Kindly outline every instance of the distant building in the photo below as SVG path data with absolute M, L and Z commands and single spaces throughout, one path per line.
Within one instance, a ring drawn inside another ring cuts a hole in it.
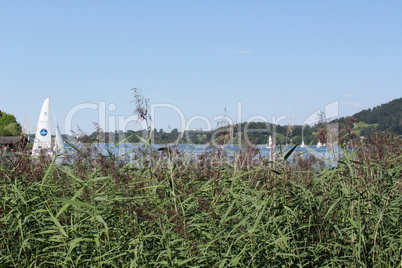
M 28 142 L 28 140 L 26 137 L 16 136 L 8 136 L 4 137 L 0 137 L 0 149 L 4 149 L 2 150 L 8 149 L 12 150 L 17 149 L 21 149 L 25 148 Z

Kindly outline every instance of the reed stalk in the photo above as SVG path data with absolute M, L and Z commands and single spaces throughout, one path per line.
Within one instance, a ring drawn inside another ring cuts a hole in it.
M 133 166 L 111 155 L 102 156 L 93 148 L 78 148 L 73 157 L 68 158 L 66 164 L 58 166 L 49 161 L 38 161 L 22 154 L 0 155 L 0 266 L 5 267 L 35 267 L 39 266 L 68 267 L 94 266 L 99 267 L 351 267 L 401 267 L 402 242 L 402 189 L 401 140 L 387 134 L 380 134 L 362 142 L 354 141 L 355 150 L 344 149 L 338 166 L 327 168 L 316 159 L 302 159 L 290 161 L 294 154 L 286 155 L 271 168 L 269 161 L 250 148 L 243 148 L 234 156 L 235 162 L 226 161 L 222 151 L 211 148 L 196 159 L 174 148 L 137 155 L 141 165 Z

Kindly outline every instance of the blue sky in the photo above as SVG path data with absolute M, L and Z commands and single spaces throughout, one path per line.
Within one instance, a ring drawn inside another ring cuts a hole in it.
M 283 118 L 280 123 L 301 124 L 313 113 L 336 101 L 339 105 L 339 115 L 344 116 L 402 97 L 402 1 L 123 1 L 88 0 L 84 1 L 37 1 L 0 1 L 0 110 L 14 114 L 27 131 L 33 133 L 42 103 L 46 97 L 50 97 L 54 113 L 62 132 L 67 133 L 65 121 L 70 120 L 71 128 L 76 132 L 78 126 L 89 133 L 94 130 L 92 122 L 105 122 L 104 128 L 111 131 L 115 128 L 138 129 L 140 125 L 129 120 L 134 108 L 131 88 L 141 88 L 145 97 L 150 99 L 150 103 L 162 105 L 155 109 L 154 122 L 156 128 L 180 127 L 179 109 L 189 128 L 208 128 L 207 118 L 214 129 L 223 113 L 234 122 L 257 118 Z M 95 109 L 78 110 L 74 115 L 71 111 L 91 106 Z M 127 121 L 119 124 L 119 117 Z

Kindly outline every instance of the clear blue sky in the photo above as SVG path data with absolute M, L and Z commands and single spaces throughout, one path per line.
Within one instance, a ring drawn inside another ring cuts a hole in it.
M 269 118 L 284 116 L 280 124 L 292 123 L 301 124 L 309 115 L 335 101 L 339 101 L 339 116 L 350 115 L 363 109 L 370 108 L 402 96 L 402 1 L 206 1 L 130 1 L 126 0 L 46 1 L 4 1 L 0 2 L 0 110 L 16 115 L 18 121 L 33 134 L 42 103 L 47 96 L 51 98 L 52 108 L 63 132 L 70 132 L 63 127 L 69 111 L 80 104 L 91 103 L 98 106 L 99 102 L 116 109 L 106 109 L 106 130 L 112 130 L 119 116 L 126 118 L 132 114 L 134 106 L 130 101 L 133 97 L 130 88 L 142 88 L 144 94 L 153 104 L 160 103 L 169 104 L 181 110 L 187 121 L 194 120 L 191 126 L 205 128 L 206 124 L 193 116 L 202 116 L 209 119 L 215 129 L 217 121 L 212 118 L 223 114 L 226 107 L 227 116 L 237 122 L 238 102 L 241 102 L 242 122 L 256 116 Z M 75 113 L 71 123 L 75 132 L 77 125 L 89 133 L 94 130 L 92 122 L 98 121 L 98 111 L 87 109 Z M 155 112 L 154 121 L 157 128 L 179 127 L 177 112 L 170 108 L 157 108 Z M 138 129 L 139 124 L 131 123 L 124 127 Z

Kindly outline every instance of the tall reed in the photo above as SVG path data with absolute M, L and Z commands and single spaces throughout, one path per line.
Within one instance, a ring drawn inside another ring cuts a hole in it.
M 38 266 L 67 267 L 95 266 L 100 267 L 337 267 L 397 267 L 402 265 L 402 210 L 402 189 L 401 140 L 388 134 L 378 134 L 365 141 L 355 142 L 357 149 L 352 151 L 345 148 L 337 168 L 327 168 L 314 157 L 291 162 L 278 158 L 274 165 L 251 147 L 240 149 L 231 161 L 221 148 L 211 147 L 197 158 L 187 156 L 175 148 L 146 152 L 137 151 L 139 165 L 131 165 L 112 155 L 102 156 L 93 148 L 80 149 L 61 167 L 51 161 L 34 159 L 22 154 L 1 154 L 0 166 L 0 264 L 4 267 L 34 267 Z

